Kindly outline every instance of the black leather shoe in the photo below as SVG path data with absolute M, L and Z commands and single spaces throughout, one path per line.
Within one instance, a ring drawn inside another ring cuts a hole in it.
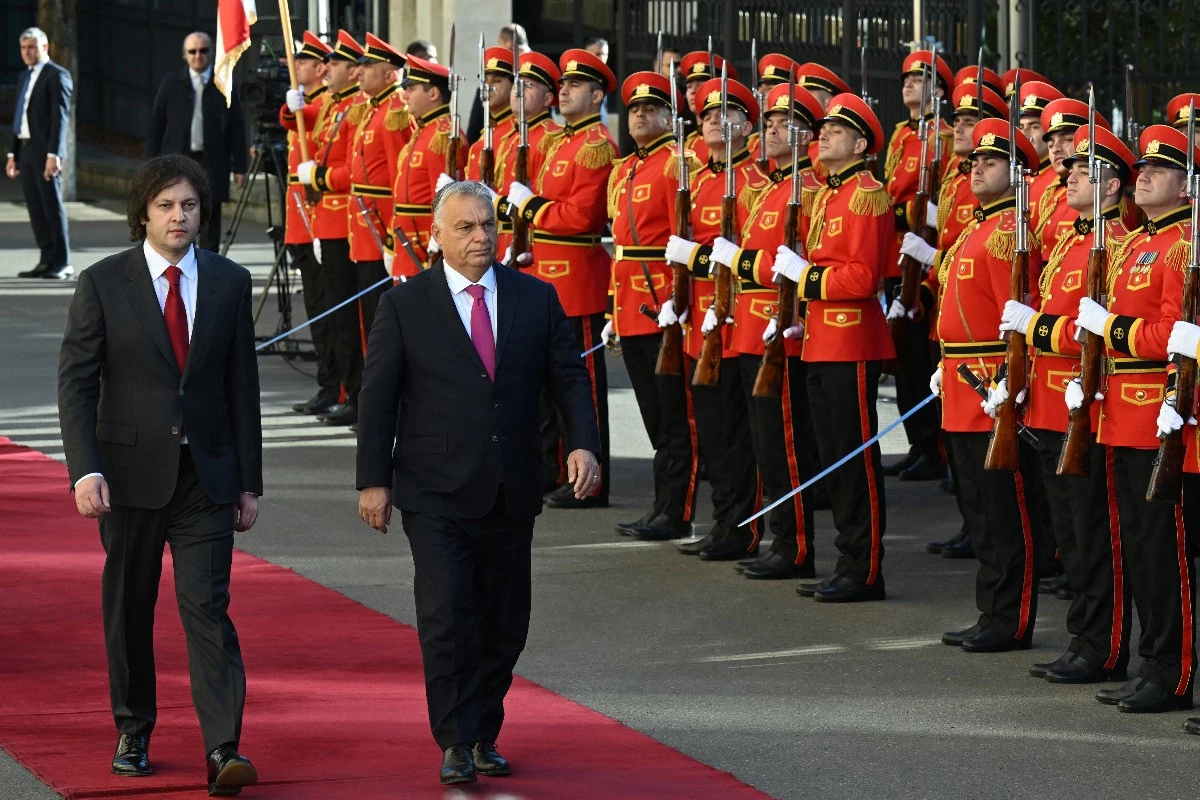
M 680 554 L 687 555 L 696 556 L 702 551 L 713 545 L 715 541 L 712 534 L 710 533 L 701 538 L 677 545 L 677 549 Z
M 829 586 L 837 579 L 836 575 L 818 580 L 802 580 L 796 589 L 796 593 L 802 597 L 811 598 L 815 596 L 816 592 Z
M 629 536 L 633 534 L 636 528 L 646 525 L 655 515 L 652 509 L 636 520 L 628 522 L 620 522 L 616 524 L 615 528 L 616 534 Z
M 1125 676 L 1125 669 L 1115 670 L 1105 669 L 1101 666 L 1092 665 L 1084 658 L 1078 658 L 1062 666 L 1048 669 L 1045 674 L 1046 682 L 1058 684 L 1079 684 L 1100 683 L 1112 680 L 1123 680 Z
M 41 278 L 43 273 L 49 269 L 48 265 L 44 263 L 38 263 L 34 268 L 24 271 L 18 273 L 17 277 L 22 278 Z
M 755 555 L 757 551 L 757 544 L 752 547 L 738 538 L 727 538 L 721 541 L 715 541 L 698 553 L 700 559 L 706 561 L 732 561 Z
M 922 453 L 920 457 L 908 468 L 900 472 L 898 477 L 902 481 L 927 481 L 944 478 L 946 471 L 946 467 L 937 454 Z
M 815 574 L 815 569 L 811 562 L 804 565 L 796 565 L 793 559 L 772 551 L 761 556 L 741 570 L 741 574 L 748 579 L 757 580 L 775 580 L 795 578 L 812 578 Z
M 969 537 L 964 534 L 961 538 L 942 548 L 941 555 L 944 558 L 959 559 L 971 559 L 975 558 L 975 552 Z
M 322 414 L 328 411 L 335 405 L 337 401 L 323 396 L 319 393 L 305 402 L 296 404 L 291 407 L 294 412 L 309 415 L 317 415 Z
M 575 497 L 574 490 L 571 484 L 563 484 L 551 493 L 544 495 L 543 502 L 546 507 L 556 509 L 579 509 L 608 507 L 608 501 L 598 496 L 591 496 L 581 500 Z
M 915 464 L 922 455 L 915 447 L 910 449 L 904 457 L 882 468 L 882 472 L 885 476 L 892 477 L 899 476 L 902 472 Z
M 148 746 L 149 736 L 140 734 L 120 734 L 111 766 L 112 773 L 120 776 L 139 777 L 151 775 L 152 770 L 148 762 Z
M 494 742 L 482 741 L 476 743 L 472 749 L 473 761 L 475 770 L 478 774 L 493 777 L 511 776 L 511 767 L 508 761 L 499 754 Z
M 938 487 L 940 491 L 947 494 L 954 495 L 957 493 L 957 487 L 952 476 L 944 479 L 939 482 Z
M 844 603 L 874 601 L 881 601 L 886 599 L 886 595 L 883 576 L 879 575 L 874 584 L 870 586 L 856 582 L 847 577 L 841 576 L 835 577 L 828 585 L 816 590 L 813 596 L 817 602 L 836 603 Z
M 952 546 L 966 539 L 966 532 L 961 531 L 948 540 L 936 541 L 931 541 L 926 544 L 925 551 L 930 554 L 941 554 L 946 547 Z
M 1122 701 L 1136 693 L 1144 681 L 1139 677 L 1134 676 L 1119 687 L 1112 689 L 1103 689 L 1098 691 L 1095 698 L 1100 703 L 1108 705 L 1117 705 Z
M 207 755 L 208 792 L 209 796 L 230 796 L 237 795 L 243 787 L 257 783 L 257 773 L 250 761 L 237 752 L 236 746 L 231 743 L 227 743 L 218 747 Z
M 1193 696 L 1191 687 L 1182 695 L 1177 695 L 1168 689 L 1149 681 L 1143 681 L 1142 685 L 1131 695 L 1117 703 L 1119 711 L 1129 713 L 1158 713 L 1179 710 L 1189 710 L 1193 708 Z
M 1024 639 L 1015 639 L 1011 636 L 993 628 L 985 628 L 977 634 L 963 641 L 961 648 L 964 652 L 983 653 L 992 653 L 1016 650 L 1027 650 L 1031 648 L 1031 636 Z
M 1068 580 L 1065 574 L 1059 574 L 1053 576 L 1040 579 L 1038 583 L 1038 592 L 1042 594 L 1056 594 L 1058 590 L 1064 587 L 1069 587 Z
M 635 539 L 646 541 L 662 541 L 689 538 L 694 534 L 694 527 L 692 523 L 672 519 L 665 515 L 659 515 L 645 524 L 635 529 L 632 535 Z
M 474 783 L 477 779 L 474 757 L 471 748 L 465 744 L 457 744 L 447 748 L 444 752 L 443 761 L 440 771 L 439 778 L 441 784 L 448 785 Z
M 1057 599 L 1069 601 L 1074 599 L 1075 595 L 1073 588 L 1068 585 L 1059 588 L 1054 594 Z
M 961 646 L 965 640 L 970 638 L 980 633 L 983 628 L 977 623 L 967 628 L 944 633 L 941 638 L 942 643 L 949 646 Z
M 1030 676 L 1037 678 L 1045 678 L 1048 672 L 1052 670 L 1058 670 L 1066 667 L 1076 659 L 1076 654 L 1068 650 L 1053 661 L 1049 662 L 1034 663 L 1029 670 Z
M 326 424 L 337 426 L 347 426 L 358 422 L 357 408 L 356 404 L 347 402 L 335 404 L 331 406 L 324 412 L 317 415 L 317 419 Z
M 1188 718 L 1183 724 L 1183 730 L 1190 734 L 1200 735 L 1200 718 L 1194 717 L 1192 718 Z
M 44 279 L 53 280 L 63 280 L 70 279 L 74 273 L 73 267 L 69 265 L 58 267 L 49 267 L 37 277 Z

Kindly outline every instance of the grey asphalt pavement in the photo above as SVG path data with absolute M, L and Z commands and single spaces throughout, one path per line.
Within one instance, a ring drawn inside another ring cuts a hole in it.
M 1131 717 L 1094 702 L 1095 687 L 1055 687 L 1026 675 L 1031 662 L 1054 659 L 1065 645 L 1065 603 L 1042 597 L 1033 652 L 971 655 L 938 643 L 941 632 L 973 622 L 974 563 L 929 556 L 922 550 L 927 540 L 951 536 L 958 526 L 953 500 L 930 483 L 910 484 L 888 479 L 887 602 L 828 607 L 795 596 L 793 582 L 750 582 L 735 575 L 731 564 L 711 564 L 678 555 L 671 544 L 634 543 L 613 534 L 615 522 L 639 516 L 649 503 L 649 452 L 620 361 L 610 358 L 614 428 L 613 508 L 582 512 L 546 511 L 535 530 L 533 630 L 517 672 L 780 798 L 1009 798 L 1039 796 L 1189 798 L 1196 796 L 1200 739 L 1181 733 L 1182 713 Z M 411 566 L 406 541 L 398 529 L 382 537 L 358 521 L 353 483 L 354 437 L 290 413 L 289 405 L 312 394 L 312 364 L 265 355 L 260 362 L 265 426 L 266 491 L 257 528 L 237 540 L 240 548 L 292 569 L 409 625 L 414 622 Z M 72 286 L 7 278 L 28 266 L 32 237 L 5 189 L 0 196 L 0 433 L 61 458 L 55 410 L 55 362 Z M 128 246 L 127 236 L 117 206 L 103 201 L 72 213 L 102 217 L 74 225 L 76 267 Z M 48 798 L 56 795 L 0 753 L 0 798 Z M 248 232 L 235 254 L 265 279 L 271 253 L 260 232 Z M 835 558 L 831 515 L 817 512 L 818 574 L 830 574 Z M 276 306 L 272 298 L 259 325 L 260 335 L 274 331 Z M 700 530 L 709 522 L 708 486 L 701 484 Z M 884 387 L 880 418 L 895 419 L 890 388 Z M 104 770 L 108 753 L 80 753 Z M 885 451 L 902 452 L 903 438 L 889 437 Z M 431 741 L 428 759 L 432 777 L 437 755 Z

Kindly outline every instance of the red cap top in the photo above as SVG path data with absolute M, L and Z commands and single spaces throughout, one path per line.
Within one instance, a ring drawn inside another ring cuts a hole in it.
M 1180 169 L 1187 169 L 1187 147 L 1191 144 L 1196 162 L 1200 164 L 1200 149 L 1195 148 L 1194 143 L 1188 143 L 1186 132 L 1168 125 L 1156 124 L 1148 127 L 1142 131 L 1139 142 L 1139 147 L 1143 154 L 1141 159 L 1131 166 L 1139 169 L 1148 164 L 1153 164 Z
M 759 106 L 751 90 L 737 81 L 730 79 L 728 83 L 729 107 L 743 110 L 751 124 L 757 123 L 759 115 Z M 712 109 L 721 107 L 721 78 L 717 78 L 706 81 L 699 87 L 694 100 L 694 109 L 698 118 L 702 117 L 707 112 Z
M 822 121 L 840 124 L 852 128 L 865 136 L 868 142 L 867 155 L 878 153 L 882 148 L 884 143 L 884 134 L 880 123 L 874 112 L 862 98 L 852 93 L 843 93 L 833 97 L 830 101 Z
M 359 59 L 359 63 L 371 63 L 379 61 L 391 63 L 397 67 L 404 67 L 408 57 L 391 47 L 388 43 L 371 33 L 366 33 L 365 38 L 365 46 L 362 55 Z
M 1063 97 L 1049 102 L 1041 113 L 1041 124 L 1043 131 L 1043 140 L 1048 142 L 1051 134 L 1061 132 L 1074 132 L 1076 128 L 1082 126 L 1086 127 L 1088 123 L 1088 104 L 1072 98 Z M 1097 112 L 1096 118 L 1097 126 L 1110 129 L 1108 121 Z
M 807 88 L 797 85 L 792 96 L 796 116 L 807 124 L 810 129 L 816 130 L 819 122 L 824 116 L 824 112 L 819 102 Z M 774 87 L 768 94 L 764 108 L 764 114 L 780 113 L 788 114 L 788 84 L 782 84 Z
M 617 80 L 615 75 L 609 67 L 598 57 L 586 50 L 578 48 L 573 48 L 563 53 L 559 60 L 559 67 L 561 71 L 560 81 L 570 79 L 578 79 L 595 81 L 600 84 L 605 94 L 612 92 L 617 86 Z
M 1167 115 L 1169 123 L 1177 128 L 1186 129 L 1188 122 L 1188 117 L 1191 101 L 1195 100 L 1196 107 L 1200 108 L 1200 94 L 1190 93 L 1185 93 L 1176 96 L 1170 100 L 1167 106 Z
M 440 87 L 445 91 L 449 90 L 450 71 L 447 66 L 431 62 L 413 55 L 409 55 L 403 83 L 404 88 L 416 84 L 428 84 Z
M 1013 68 L 1004 73 L 1001 80 L 1004 86 L 1004 93 L 1006 99 L 1010 97 L 1015 89 L 1016 80 L 1019 74 L 1021 84 L 1037 81 L 1049 84 L 1049 80 L 1042 75 L 1029 69 L 1023 68 Z
M 953 109 L 952 118 L 964 114 L 979 116 L 979 110 L 978 106 L 980 90 L 975 82 L 959 84 L 955 89 L 952 96 Z M 983 112 L 983 117 L 992 117 L 1007 120 L 1009 109 L 1003 98 L 985 84 L 982 90 Z
M 712 54 L 712 64 L 709 63 L 709 54 L 705 51 L 693 51 L 683 56 L 679 66 L 686 81 L 705 80 L 719 77 L 724 60 L 721 56 L 716 54 Z M 733 64 L 728 64 L 727 75 L 729 79 L 736 80 L 738 76 L 737 71 Z
M 918 50 L 909 54 L 904 60 L 901 72 L 902 76 L 911 74 L 920 75 L 927 69 L 932 62 L 933 54 L 928 50 Z M 945 91 L 949 91 L 954 82 L 954 75 L 944 58 L 939 56 L 937 63 L 937 75 L 939 87 Z
M 677 89 L 673 80 L 653 71 L 641 71 L 632 74 L 625 80 L 622 86 L 622 101 L 626 107 L 647 103 L 656 104 L 670 108 L 672 94 L 676 95 L 676 101 L 679 101 Z
M 1020 115 L 1040 117 L 1049 102 L 1065 97 L 1059 90 L 1047 83 L 1039 81 L 1032 81 L 1028 83 L 1022 83 L 1020 93 Z
M 799 76 L 800 64 L 787 56 L 779 53 L 770 53 L 761 58 L 757 66 L 759 83 L 768 83 L 772 84 L 787 83 L 789 79 L 789 75 L 793 70 L 797 76 L 796 80 L 799 82 Z
M 1127 184 L 1132 180 L 1134 173 L 1134 164 L 1136 159 L 1129 147 L 1107 127 L 1100 127 L 1097 117 L 1095 149 L 1096 157 L 1116 169 L 1123 183 Z M 1069 168 L 1077 161 L 1088 161 L 1090 145 L 1088 137 L 1088 129 L 1086 124 L 1076 130 L 1073 141 L 1075 149 L 1074 154 L 1063 161 L 1063 166 Z
M 486 49 L 484 53 L 484 74 L 496 74 L 510 79 L 514 77 L 513 54 L 510 48 L 495 46 Z
M 540 53 L 528 52 L 519 55 L 519 74 L 525 79 L 534 80 L 544 85 L 555 92 L 555 103 L 556 99 L 557 84 L 561 76 L 558 66 L 552 59 Z
M 983 70 L 983 82 L 986 87 L 991 89 L 998 95 L 1004 95 L 1004 85 L 1000 75 L 986 66 Z M 956 87 L 964 83 L 975 84 L 978 79 L 979 70 L 977 66 L 968 66 L 959 70 L 955 75 L 954 82 Z
M 331 52 L 331 48 L 311 31 L 306 30 L 303 34 L 301 48 L 295 52 L 294 58 L 309 58 L 319 60 L 324 60 Z
M 828 68 L 814 62 L 808 62 L 801 65 L 798 79 L 798 83 L 805 88 L 811 90 L 823 90 L 833 95 L 851 92 L 850 86 Z

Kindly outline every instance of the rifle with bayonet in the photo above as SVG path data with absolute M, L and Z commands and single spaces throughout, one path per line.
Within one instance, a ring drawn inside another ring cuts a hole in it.
M 1184 431 L 1194 408 L 1198 367 L 1196 358 L 1177 353 L 1172 360 L 1176 366 L 1174 394 L 1168 392 L 1166 403 L 1172 404 L 1184 421 L 1184 427 L 1161 437 L 1158 455 L 1154 462 L 1146 496 L 1148 501 L 1179 504 L 1182 498 L 1182 481 L 1185 450 Z M 1196 105 L 1193 99 L 1189 104 L 1187 131 L 1187 193 L 1191 208 L 1191 238 L 1189 259 L 1184 281 L 1181 319 L 1193 324 L 1200 309 L 1200 182 L 1195 163 Z
M 656 51 L 655 58 L 652 68 L 652 71 L 656 73 L 661 73 L 662 58 L 663 52 L 663 35 L 661 29 L 657 33 Z
M 691 211 L 690 173 L 686 155 L 684 121 L 678 111 L 677 91 L 671 90 L 671 109 L 678 164 L 678 187 L 675 203 L 674 235 L 689 241 L 691 237 L 690 215 Z M 675 322 L 663 328 L 663 336 L 655 371 L 661 375 L 684 375 L 683 331 L 680 322 Z M 672 302 L 676 315 L 682 315 L 690 304 L 691 276 L 687 263 L 671 262 L 673 277 Z M 675 73 L 675 61 L 671 60 L 671 74 Z
M 525 107 L 525 82 L 520 72 L 517 44 L 514 36 L 512 47 L 514 71 L 517 124 L 518 137 L 514 161 L 514 180 L 524 185 L 528 185 L 529 133 Z M 520 257 L 529 251 L 529 222 L 517 214 L 513 219 L 513 235 L 511 247 L 511 265 L 518 265 Z
M 764 131 L 765 125 L 763 112 L 767 95 L 759 89 L 756 39 L 752 38 L 751 47 L 751 76 L 755 78 L 754 88 L 752 93 L 759 108 L 759 112 L 757 124 L 758 146 L 758 156 L 755 162 L 764 173 L 769 171 L 769 162 L 766 150 Z
M 1079 378 L 1083 395 L 1081 407 L 1069 410 L 1068 424 L 1056 471 L 1058 475 L 1088 476 L 1092 441 L 1091 418 L 1091 407 L 1102 380 L 1103 370 L 1103 337 L 1082 329 L 1084 334 Z M 1103 212 L 1102 166 L 1096 155 L 1096 113 L 1094 87 L 1089 83 L 1088 94 L 1088 157 L 1089 181 L 1092 185 L 1093 199 L 1093 244 L 1090 251 L 1086 278 L 1088 298 L 1106 307 L 1106 287 L 1108 264 L 1106 221 Z
M 496 189 L 495 182 L 494 139 L 492 120 L 490 108 L 490 100 L 492 88 L 486 81 L 486 48 L 482 31 L 479 37 L 480 70 L 479 75 L 479 98 L 484 112 L 483 117 L 483 145 L 480 155 L 480 181 L 489 188 Z
M 693 386 L 716 386 L 719 380 L 723 343 L 723 332 L 726 318 L 730 315 L 733 305 L 734 278 L 731 267 L 718 263 L 714 280 L 714 294 L 711 309 L 715 316 L 715 327 L 705 335 L 693 379 Z M 727 60 L 721 66 L 721 114 L 722 136 L 725 152 L 725 190 L 721 206 L 721 236 L 732 242 L 736 240 L 737 199 L 732 147 L 733 142 L 732 123 L 729 116 Z
M 797 324 L 797 283 L 779 274 L 776 318 L 776 329 L 772 337 L 766 341 L 763 358 L 752 392 L 754 397 L 780 397 L 786 352 L 784 332 Z M 799 173 L 801 138 L 795 116 L 795 69 L 790 67 L 788 99 L 788 141 L 791 157 L 791 193 L 785 216 L 784 245 L 796 253 L 801 203 L 801 177 Z
M 460 79 L 454 68 L 456 31 L 453 23 L 450 38 L 448 67 L 449 73 L 450 95 L 449 103 L 451 114 L 451 130 L 446 152 L 446 174 L 456 181 L 462 180 L 463 176 L 459 163 L 459 153 L 462 137 L 460 129 L 460 117 L 458 107 L 458 90 Z M 487 107 L 485 103 L 484 110 L 487 117 Z
M 1006 380 L 1008 396 L 996 409 L 995 421 L 985 460 L 985 469 L 1016 472 L 1019 466 L 1019 445 L 1017 437 L 1018 413 L 1016 406 L 1017 397 L 1027 386 L 1027 341 L 1023 332 L 1009 331 L 1004 334 L 1007 341 L 1006 356 L 997 376 L 997 381 Z M 1015 244 L 1010 275 L 1010 299 L 1028 305 L 1028 274 L 1029 266 L 1028 233 L 1029 197 L 1026 168 L 1021 165 L 1017 143 L 1019 111 L 1020 79 L 1018 74 L 1010 106 L 1009 129 L 1010 155 L 1010 184 L 1014 190 L 1016 221 Z

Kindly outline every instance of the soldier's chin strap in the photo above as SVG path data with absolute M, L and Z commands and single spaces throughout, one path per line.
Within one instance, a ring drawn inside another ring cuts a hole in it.
M 742 527 L 764 515 L 830 474 L 853 458 L 866 450 L 918 411 L 938 397 L 931 393 L 921 401 L 870 439 L 862 444 L 816 475 L 740 523 L 737 527 Z

